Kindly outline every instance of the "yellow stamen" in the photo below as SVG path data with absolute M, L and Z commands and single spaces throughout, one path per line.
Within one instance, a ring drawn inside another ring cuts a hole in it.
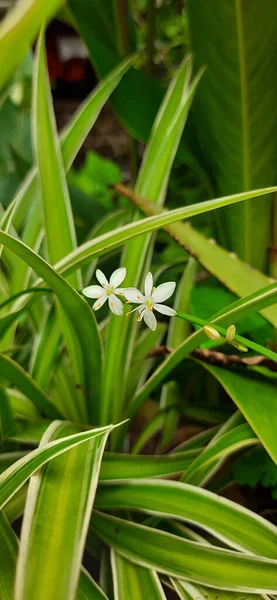
M 140 315 L 138 318 L 137 316 L 137 320 L 139 323 L 142 319 L 142 318 Z
M 131 311 L 126 313 L 126 317 L 130 315 L 131 313 Z
M 110 302 L 110 306 L 114 306 L 114 303 L 112 302 Z
M 130 301 L 126 301 L 125 304 L 131 304 L 131 302 Z
M 140 299 L 142 297 L 139 295 L 137 295 L 137 299 Z
M 101 305 L 100 301 L 99 303 L 98 301 L 97 306 L 100 307 Z

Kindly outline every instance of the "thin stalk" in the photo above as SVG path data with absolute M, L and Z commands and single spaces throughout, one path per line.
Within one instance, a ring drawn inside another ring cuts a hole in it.
M 147 9 L 147 42 L 146 46 L 147 56 L 147 71 L 149 75 L 152 75 L 154 70 L 154 54 L 155 32 L 155 28 L 156 6 L 156 0 L 148 0 Z
M 244 337 L 239 335 L 235 335 L 234 341 L 239 343 L 256 352 L 271 359 L 277 363 L 277 354 L 274 352 Z M 176 316 L 182 319 L 202 327 L 209 326 L 216 330 L 221 336 L 226 337 L 227 330 L 221 327 L 214 323 L 211 324 L 207 321 L 189 314 L 177 312 Z
M 117 45 L 119 54 L 123 58 L 127 57 L 130 53 L 130 44 L 128 24 L 128 0 L 113 0 L 114 12 L 116 28 Z M 128 138 L 130 160 L 131 185 L 134 185 L 137 176 L 138 168 L 138 159 L 137 142 L 129 133 Z

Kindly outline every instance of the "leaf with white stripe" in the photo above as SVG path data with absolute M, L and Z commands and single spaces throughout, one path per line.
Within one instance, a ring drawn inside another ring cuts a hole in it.
M 230 551 L 183 539 L 174 535 L 112 516 L 93 511 L 92 528 L 103 540 L 128 559 L 145 567 L 151 568 L 168 575 L 220 589 L 235 591 L 259 593 L 277 593 L 277 560 Z
M 144 600 L 148 598 L 152 600 L 167 600 L 158 577 L 155 571 L 143 567 L 135 564 L 129 561 L 117 552 L 113 550 L 111 552 L 111 560 L 113 577 L 114 591 L 114 596 L 115 600 L 130 600 L 130 591 L 132 591 L 132 597 L 138 600 Z
M 65 598 L 73 600 L 76 593 L 87 531 L 97 485 L 101 461 L 109 430 L 61 455 L 47 464 L 36 474 L 30 480 L 23 521 L 17 569 L 15 599 L 20 600 L 27 598 L 31 600 Z M 76 427 L 67 423 L 53 423 L 47 430 L 41 441 L 40 447 L 70 435 L 76 431 Z

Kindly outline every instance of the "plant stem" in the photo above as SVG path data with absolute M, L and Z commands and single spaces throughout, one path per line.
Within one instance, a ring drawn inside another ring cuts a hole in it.
M 239 335 L 234 336 L 234 341 L 235 341 L 246 346 L 250 349 L 258 353 L 271 359 L 277 363 L 277 354 L 274 352 L 258 344 Z M 182 319 L 203 327 L 208 325 L 217 331 L 221 336 L 226 337 L 226 329 L 219 326 L 214 323 L 210 323 L 207 321 L 202 319 L 185 313 L 180 313 L 178 311 L 176 316 Z
M 116 25 L 116 32 L 118 51 L 121 57 L 124 58 L 130 54 L 130 43 L 128 25 L 128 0 L 113 0 L 115 21 Z M 137 176 L 138 166 L 138 162 L 137 141 L 128 133 L 129 154 L 130 160 L 131 186 L 134 185 Z
M 156 4 L 156 0 L 148 0 L 147 9 L 147 71 L 149 75 L 153 75 L 154 65 L 153 57 L 154 55 L 155 29 Z

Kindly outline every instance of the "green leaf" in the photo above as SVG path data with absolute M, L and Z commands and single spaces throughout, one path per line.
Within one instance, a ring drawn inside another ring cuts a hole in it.
M 178 594 L 180 600 L 241 600 L 241 594 L 234 592 L 229 593 L 224 591 L 220 591 L 216 589 L 208 588 L 197 585 L 197 586 L 191 584 L 184 581 L 170 578 L 174 588 Z M 243 595 L 244 600 L 261 600 L 261 596 L 253 595 L 248 593 Z
M 137 196 L 132 196 L 136 199 L 136 203 L 143 212 L 150 213 L 152 216 L 140 220 L 121 227 L 115 232 L 110 232 L 100 237 L 83 244 L 69 255 L 59 262 L 56 267 L 61 273 L 68 274 L 73 270 L 89 262 L 91 257 L 100 256 L 122 245 L 133 237 L 146 233 L 151 232 L 164 227 L 168 230 L 170 224 L 180 220 L 186 219 L 229 205 L 249 200 L 258 196 L 270 194 L 277 191 L 277 187 L 272 187 L 215 199 L 165 212 Z M 255 285 L 254 291 L 262 287 L 268 286 L 270 281 L 267 277 L 254 271 L 254 273 L 245 265 L 249 272 L 248 277 L 248 282 L 249 288 L 252 281 L 252 289 Z M 234 272 L 238 278 L 237 270 L 237 261 L 229 257 L 228 266 L 233 263 L 233 267 L 231 275 L 234 279 Z M 227 252 L 215 246 L 199 234 L 201 240 L 205 240 L 209 246 L 216 249 L 216 257 L 219 249 L 226 255 L 229 256 Z M 178 225 L 183 228 L 188 232 L 193 229 L 187 225 Z M 199 232 L 194 231 L 194 235 Z M 236 285 L 232 283 L 232 288 Z M 226 283 L 227 287 L 231 286 Z
M 105 453 L 100 472 L 100 481 L 110 481 L 133 478 L 152 477 L 157 477 L 175 474 L 186 470 L 191 463 L 198 454 L 199 450 L 191 450 L 174 454 L 157 456 L 145 456 L 111 453 Z
M 214 239 L 208 239 L 195 229 L 190 226 L 190 223 L 177 223 L 175 224 L 168 224 L 165 230 L 183 249 L 195 257 L 210 273 L 216 277 L 233 292 L 242 297 L 257 292 L 260 288 L 264 288 L 269 285 L 272 280 L 254 269 L 249 265 L 238 259 L 235 253 L 229 253 L 218 245 Z M 135 205 L 143 211 L 148 216 L 157 214 L 159 209 L 150 202 L 148 202 L 133 194 L 129 194 L 129 197 Z M 277 322 L 277 315 L 276 306 L 263 312 L 263 314 L 276 328 Z M 199 203 L 195 205 L 199 208 L 206 203 Z M 257 196 L 262 196 L 258 191 Z
M 258 439 L 249 426 L 245 424 L 246 425 L 240 425 L 225 433 L 219 436 L 216 436 L 203 451 L 200 456 L 195 459 L 188 468 L 186 473 L 183 475 L 182 480 L 193 485 L 203 485 L 207 478 L 211 476 L 221 463 L 224 458 L 237 451 L 243 448 L 254 445 L 258 443 Z
M 5 440 L 13 430 L 15 426 L 15 419 L 13 411 L 11 405 L 9 397 L 4 387 L 0 386 L 0 447 Z M 1 355 L 0 358 L 1 361 Z
M 0 241 L 21 258 L 41 276 L 56 294 L 60 301 L 61 305 L 68 317 L 68 322 L 75 331 L 81 349 L 84 362 L 85 384 L 85 388 L 87 407 L 87 415 L 91 422 L 93 418 L 97 424 L 100 398 L 101 367 L 102 353 L 99 334 L 94 316 L 85 300 L 43 259 L 20 241 L 13 238 L 4 232 L 0 232 Z
M 223 6 L 221 0 L 213 0 L 209 4 L 203 0 L 190 0 L 189 5 L 189 17 L 191 40 L 197 68 L 203 64 L 207 65 L 207 70 L 199 88 L 194 107 L 194 116 L 201 146 L 219 195 L 241 191 L 272 184 L 276 181 L 277 148 L 274 140 L 277 133 L 277 111 L 275 99 L 275 65 L 277 13 L 277 6 L 274 0 L 262 3 L 258 0 L 246 3 L 235 0 L 226 0 Z M 221 236 L 230 250 L 236 251 L 243 260 L 262 270 L 267 264 L 267 248 L 270 242 L 271 206 L 269 200 L 259 200 L 224 210 L 219 216 L 221 227 Z M 267 32 L 266 36 L 260 35 L 263 30 Z
M 160 404 L 160 409 L 168 409 L 165 413 L 161 440 L 159 448 L 162 449 L 169 445 L 174 436 L 178 424 L 179 414 L 178 406 L 179 400 L 179 388 L 177 382 L 173 381 L 164 384 L 161 391 Z M 174 307 L 176 311 L 187 311 L 189 307 L 190 297 L 191 291 L 193 287 L 197 264 L 194 258 L 190 257 L 187 264 L 175 294 Z M 188 323 L 175 319 L 170 319 L 166 343 L 167 348 L 177 348 L 189 334 Z
M 94 512 L 92 523 L 94 531 L 107 543 L 130 560 L 149 568 L 155 569 L 160 572 L 205 585 L 227 590 L 260 593 L 276 593 L 277 587 L 277 561 L 211 547 L 179 538 L 174 535 L 133 523 L 115 517 Z
M 91 61 L 97 74 L 101 78 L 106 75 L 108 71 L 116 65 L 120 60 L 117 42 L 114 6 L 112 0 L 107 0 L 104 4 L 99 0 L 92 0 L 88 3 L 81 3 L 77 0 L 69 0 L 68 5 L 83 39 L 88 48 Z M 153 122 L 163 97 L 163 89 L 157 81 L 143 72 L 132 68 L 113 95 L 112 104 L 121 121 L 134 138 L 146 142 L 149 136 Z M 130 33 L 130 20 L 128 26 L 128 38 Z M 143 111 L 138 110 L 138 106 L 143 106 Z
M 156 204 L 163 204 L 172 165 L 195 91 L 202 73 L 198 74 L 190 85 L 192 60 L 189 56 L 184 59 L 168 89 L 153 126 L 148 144 L 145 151 L 135 187 L 135 192 L 149 198 Z M 106 423 L 111 418 L 116 419 L 121 411 L 123 399 L 122 386 L 118 386 L 120 372 L 128 373 L 132 347 L 135 337 L 136 323 L 130 325 L 125 321 L 124 325 L 117 319 L 111 317 L 105 356 L 102 407 L 102 423 Z M 144 271 L 146 258 L 151 236 L 140 236 L 125 247 L 121 263 L 126 267 L 127 273 L 124 285 L 137 286 Z M 118 349 L 119 335 L 128 345 L 127 361 L 125 348 Z M 117 403 L 111 400 L 117 397 Z
M 143 401 L 164 379 L 180 362 L 198 347 L 201 343 L 207 339 L 202 328 L 194 333 L 188 338 L 174 351 L 165 360 L 156 370 L 134 397 L 129 409 L 129 414 L 134 414 L 137 410 Z M 277 284 L 273 284 L 260 290 L 260 293 L 254 293 L 230 305 L 209 320 L 211 324 L 222 325 L 226 328 L 252 312 L 274 303 L 276 296 Z
M 210 372 L 220 383 L 235 403 L 248 422 L 275 463 L 277 463 L 277 447 L 276 434 L 277 420 L 275 408 L 277 385 L 274 381 L 256 373 L 242 372 L 236 372 L 232 370 L 224 369 L 215 366 L 200 362 L 204 368 Z
M 84 568 L 81 569 L 80 579 L 77 594 L 77 600 L 108 600 L 107 596 L 104 593 Z
M 179 482 L 146 479 L 141 481 L 133 479 L 125 483 L 119 482 L 100 487 L 98 491 L 95 504 L 96 508 L 114 510 L 128 509 L 136 511 L 141 511 L 151 514 L 179 519 L 191 522 L 208 530 L 229 545 L 237 549 L 273 558 L 277 558 L 276 542 L 277 528 L 263 518 L 231 501 L 203 489 Z
M 89 520 L 94 500 L 102 457 L 108 434 L 110 429 L 61 455 L 47 464 L 30 480 L 23 520 L 17 570 L 15 595 L 17 600 L 28 598 L 37 600 L 45 598 L 52 599 L 60 598 L 75 599 Z M 69 436 L 75 428 L 66 423 L 56 423 L 48 428 L 41 441 L 40 449 L 53 441 Z M 53 557 L 59 558 L 53 563 Z
M 61 415 L 59 411 L 40 387 L 20 365 L 5 355 L 0 355 L 0 374 L 5 378 L 12 382 L 18 389 L 30 399 L 41 412 L 50 417 L 55 418 L 59 418 Z
M 13 600 L 14 596 L 13 594 L 15 575 L 16 564 L 18 549 L 18 541 L 2 510 L 0 513 L 0 537 L 1 541 L 0 548 L 0 594 L 1 600 Z
M 117 552 L 113 550 L 111 555 L 114 589 L 114 594 L 115 600 L 130 600 L 130 590 L 132 590 L 132 596 L 138 600 L 144 600 L 148 598 L 152 600 L 166 600 L 166 598 L 157 574 L 152 570 L 144 568 L 129 561 Z
M 1 67 L 0 86 L 1 88 L 24 57 L 32 43 L 33 43 L 42 23 L 49 20 L 62 5 L 64 0 L 50 0 L 46 4 L 40 0 L 24 0 L 19 3 L 10 11 L 2 22 L 0 28 L 0 45 Z
M 50 442 L 44 446 L 33 451 L 20 459 L 8 468 L 5 472 L 0 475 L 0 507 L 2 508 L 8 501 L 23 485 L 33 473 L 47 462 L 77 445 L 87 441 L 112 429 L 112 425 L 105 427 L 79 433 L 54 441 Z M 56 424 L 54 421 L 52 425 L 55 429 Z
M 70 201 L 58 138 L 48 76 L 46 68 L 46 54 L 43 29 L 39 38 L 34 79 L 33 115 L 34 129 L 33 135 L 38 167 L 46 237 L 49 257 L 52 264 L 56 262 L 70 252 L 76 247 L 76 238 Z M 70 279 L 74 287 L 81 288 L 81 281 L 75 276 Z

